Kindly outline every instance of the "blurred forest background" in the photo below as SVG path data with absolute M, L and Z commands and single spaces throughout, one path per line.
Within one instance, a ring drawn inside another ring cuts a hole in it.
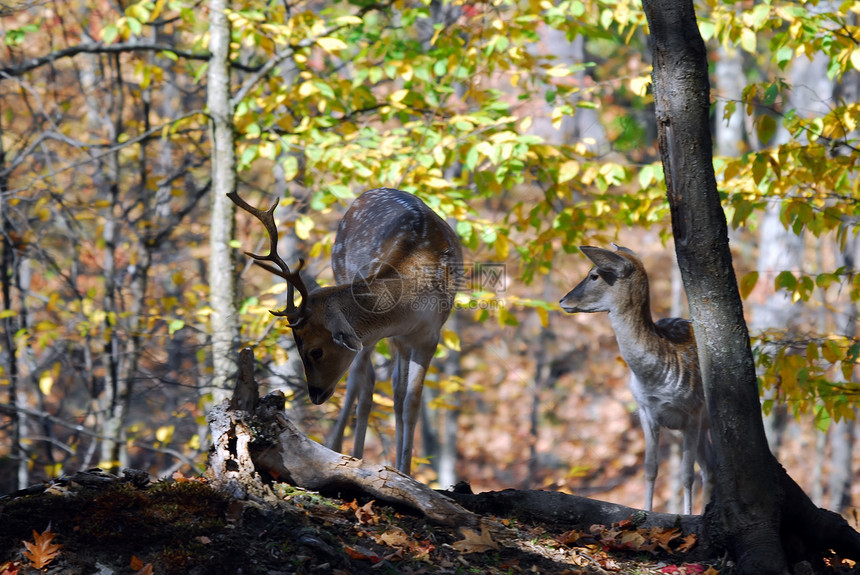
M 639 252 L 650 273 L 654 316 L 686 315 L 683 291 L 676 268 L 649 88 L 650 64 L 641 5 L 630 0 L 353 1 L 222 0 L 4 0 L 0 5 L 0 289 L 0 493 L 89 466 L 141 468 L 155 476 L 202 471 L 207 458 L 206 409 L 232 389 L 231 367 L 241 346 L 253 346 L 264 387 L 284 390 L 292 419 L 321 441 L 337 416 L 342 390 L 324 406 L 309 405 L 289 330 L 267 312 L 284 297 L 284 287 L 241 254 L 266 242 L 261 225 L 223 203 L 232 185 L 252 204 L 266 206 L 280 198 L 281 256 L 290 263 L 303 256 L 320 281 L 330 283 L 329 252 L 338 218 L 361 190 L 387 185 L 416 193 L 453 224 L 464 242 L 471 280 L 446 328 L 427 387 L 415 477 L 443 488 L 467 479 L 476 491 L 511 487 L 557 489 L 641 507 L 644 444 L 626 374 L 606 316 L 564 316 L 555 304 L 588 270 L 576 246 L 618 243 Z M 710 50 L 715 167 L 731 231 L 733 254 L 760 372 L 762 403 L 771 446 L 788 471 L 818 504 L 845 511 L 860 497 L 860 485 L 852 485 L 857 397 L 857 248 L 860 2 L 696 1 L 702 35 Z M 366 458 L 392 462 L 393 427 L 390 384 L 379 383 Z M 665 441 L 656 508 L 679 511 L 678 442 Z M 229 76 L 215 63 L 216 13 L 227 8 Z M 213 143 L 210 119 L 225 121 L 235 157 L 223 160 Z M 388 377 L 384 349 L 379 349 L 379 378 Z

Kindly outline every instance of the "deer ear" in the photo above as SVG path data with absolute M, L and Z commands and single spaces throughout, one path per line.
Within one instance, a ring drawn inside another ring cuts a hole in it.
M 349 332 L 343 331 L 337 333 L 333 333 L 333 340 L 339 345 L 354 352 L 362 351 L 363 345 L 351 328 Z
M 328 320 L 326 326 L 332 335 L 333 341 L 342 347 L 354 352 L 359 352 L 363 348 L 363 344 L 350 324 L 342 314 L 338 314 Z
M 601 248 L 589 246 L 581 246 L 580 250 L 592 261 L 599 271 L 608 272 L 619 278 L 624 278 L 632 274 L 635 268 L 633 263 L 618 253 Z

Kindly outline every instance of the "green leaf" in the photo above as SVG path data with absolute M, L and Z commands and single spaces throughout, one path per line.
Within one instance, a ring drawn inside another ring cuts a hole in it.
M 797 286 L 797 280 L 791 272 L 786 270 L 779 273 L 775 279 L 774 284 L 775 290 L 783 289 L 793 293 Z
M 760 184 L 767 172 L 768 164 L 764 156 L 760 154 L 756 154 L 753 160 L 752 171 L 754 181 L 756 185 Z
M 117 38 L 118 34 L 118 28 L 112 24 L 105 27 L 102 31 L 102 42 L 105 44 L 110 44 Z
M 776 130 L 777 125 L 775 119 L 769 115 L 763 115 L 758 122 L 757 131 L 757 136 L 760 142 L 764 145 L 769 144 Z

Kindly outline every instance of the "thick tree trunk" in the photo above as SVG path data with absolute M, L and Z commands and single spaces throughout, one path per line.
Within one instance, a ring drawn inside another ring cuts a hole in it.
M 788 572 L 787 549 L 792 552 L 791 561 L 819 557 L 835 544 L 822 545 L 819 521 L 833 522 L 829 529 L 843 536 L 843 556 L 860 554 L 860 534 L 846 534 L 836 518 L 818 510 L 783 470 L 769 451 L 760 413 L 755 367 L 728 244 L 727 226 L 718 195 L 712 161 L 712 145 L 709 120 L 709 82 L 706 49 L 698 30 L 693 4 L 691 0 L 645 0 L 643 4 L 651 31 L 654 69 L 652 75 L 660 150 L 664 166 L 677 256 L 687 293 L 696 336 L 717 461 L 714 500 L 706 512 L 709 535 L 716 540 L 722 538 L 738 566 L 738 573 L 763 574 Z

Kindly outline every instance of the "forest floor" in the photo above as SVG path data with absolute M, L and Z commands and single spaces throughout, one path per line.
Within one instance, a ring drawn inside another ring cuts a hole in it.
M 716 557 L 705 561 L 684 560 L 695 555 L 696 539 L 677 530 L 640 530 L 629 524 L 573 530 L 550 523 L 521 522 L 511 518 L 487 517 L 509 535 L 503 539 L 485 532 L 438 526 L 413 513 L 368 500 L 328 497 L 276 483 L 274 504 L 264 505 L 229 499 L 201 480 L 176 475 L 173 479 L 156 482 L 112 479 L 85 485 L 66 480 L 0 499 L 0 574 L 118 574 L 161 575 L 230 574 L 255 575 L 379 573 L 502 574 L 533 573 L 585 574 L 602 573 L 647 574 L 732 573 L 731 565 Z

